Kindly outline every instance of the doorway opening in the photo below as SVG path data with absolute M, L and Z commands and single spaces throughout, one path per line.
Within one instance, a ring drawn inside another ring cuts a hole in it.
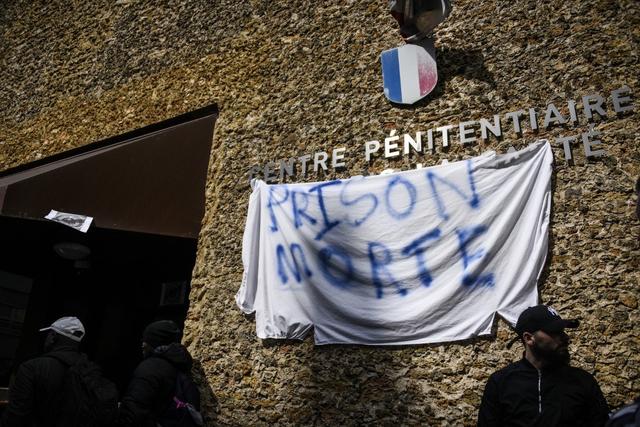
M 188 310 L 191 273 L 195 262 L 197 241 L 193 239 L 97 228 L 92 228 L 85 234 L 53 222 L 15 218 L 0 217 L 0 234 L 8 244 L 0 245 L 0 339 L 3 343 L 0 364 L 0 386 L 8 386 L 12 372 L 19 363 L 42 353 L 44 334 L 37 331 L 63 316 L 77 316 L 87 329 L 80 348 L 93 360 L 102 366 L 107 377 L 113 380 L 123 392 L 131 373 L 141 358 L 140 348 L 142 332 L 146 325 L 154 320 L 171 319 L 182 327 Z M 74 249 L 79 255 L 67 254 Z M 68 248 L 66 256 L 63 248 Z
M 102 367 L 106 377 L 114 381 L 121 392 L 125 390 L 133 370 L 141 359 L 141 338 L 144 327 L 155 320 L 170 319 L 183 328 L 189 305 L 190 281 L 196 258 L 197 241 L 205 208 L 205 187 L 217 108 L 211 105 L 193 112 L 6 171 L 0 173 L 0 345 L 0 413 L 6 401 L 6 391 L 19 363 L 42 354 L 44 335 L 37 331 L 63 316 L 78 316 L 87 330 L 80 349 Z M 86 233 L 44 218 L 51 210 L 93 217 L 92 224 Z

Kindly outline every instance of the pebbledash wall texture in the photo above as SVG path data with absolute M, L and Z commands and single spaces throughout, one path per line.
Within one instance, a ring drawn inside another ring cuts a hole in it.
M 405 169 L 467 158 L 491 149 L 504 153 L 509 146 L 521 148 L 541 137 L 552 141 L 555 158 L 549 261 L 539 285 L 542 301 L 556 307 L 563 315 L 582 319 L 582 326 L 572 334 L 573 363 L 594 374 L 612 407 L 640 396 L 640 338 L 638 296 L 640 281 L 640 224 L 635 217 L 634 181 L 640 174 L 640 48 L 640 3 L 634 0 L 496 1 L 454 1 L 452 15 L 435 31 L 440 82 L 433 93 L 412 108 L 392 106 L 383 96 L 379 53 L 403 44 L 385 1 L 140 1 L 136 0 L 56 1 L 8 0 L 0 4 L 0 168 L 5 169 L 154 123 L 216 102 L 219 107 L 207 187 L 207 208 L 200 235 L 185 342 L 202 367 L 197 379 L 204 390 L 206 414 L 213 425 L 473 425 L 488 374 L 521 356 L 521 346 L 505 347 L 514 332 L 500 319 L 495 336 L 459 343 L 391 348 L 351 346 L 314 347 L 311 336 L 303 342 L 262 342 L 256 338 L 254 319 L 244 317 L 233 302 L 242 277 L 241 244 L 249 193 L 248 172 L 253 165 L 345 146 L 345 169 L 296 176 L 288 181 L 312 181 L 376 173 L 388 168 Z M 577 101 L 578 123 L 532 131 L 524 119 L 522 136 L 504 118 L 503 137 L 461 146 L 454 128 L 449 148 L 444 148 L 438 133 L 433 152 L 387 159 L 379 152 L 367 163 L 364 158 L 364 144 L 372 139 L 382 141 L 394 130 L 400 135 L 531 108 L 544 112 L 550 102 L 568 117 L 567 100 Z M 607 117 L 593 120 L 605 156 L 586 159 L 580 134 L 589 130 L 580 105 L 582 96 L 597 93 L 604 97 Z M 611 91 L 627 85 L 636 109 L 615 115 Z M 559 137 L 578 135 L 568 163 Z

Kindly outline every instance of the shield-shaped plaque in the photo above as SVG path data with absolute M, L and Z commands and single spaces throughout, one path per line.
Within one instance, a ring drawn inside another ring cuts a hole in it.
M 382 52 L 381 56 L 384 92 L 386 97 L 392 102 L 402 104 L 412 104 L 423 98 L 433 90 L 437 83 L 437 67 L 435 59 L 435 49 L 433 39 L 427 38 L 420 41 L 420 44 L 409 44 Z

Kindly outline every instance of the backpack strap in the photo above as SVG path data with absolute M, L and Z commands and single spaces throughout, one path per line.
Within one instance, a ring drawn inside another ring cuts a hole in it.
M 75 360 L 71 360 L 67 357 L 63 357 L 60 353 L 54 352 L 43 355 L 43 357 L 47 357 L 58 361 L 68 368 L 74 365 L 80 361 L 84 358 L 86 359 L 85 355 L 81 353 L 77 353 L 73 358 Z
M 59 356 L 61 355 L 53 353 L 49 353 L 42 356 L 56 361 L 62 366 L 64 370 L 62 375 L 61 380 L 57 388 L 57 396 L 54 397 L 55 405 L 55 409 L 54 413 L 56 418 L 60 417 L 64 402 L 64 398 L 63 391 L 65 386 L 66 378 L 68 375 L 69 370 L 72 365 L 68 359 Z

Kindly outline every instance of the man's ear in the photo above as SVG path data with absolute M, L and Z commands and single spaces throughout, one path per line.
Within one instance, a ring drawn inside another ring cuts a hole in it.
M 54 345 L 57 339 L 56 335 L 58 334 L 54 333 L 56 332 L 50 331 L 49 332 L 45 338 L 43 345 L 43 350 L 48 351 Z
M 522 339 L 525 344 L 528 345 L 533 345 L 535 341 L 534 338 L 533 334 L 529 332 L 524 332 L 522 335 Z

